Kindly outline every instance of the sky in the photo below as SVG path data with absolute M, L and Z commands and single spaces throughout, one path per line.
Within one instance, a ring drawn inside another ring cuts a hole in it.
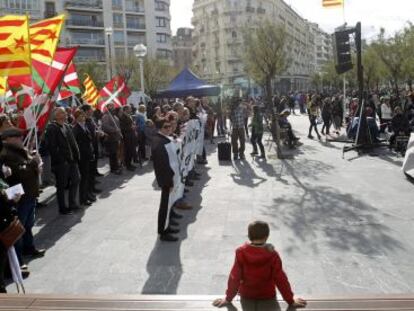
M 354 26 L 359 20 L 362 23 L 363 37 L 369 40 L 375 37 L 382 26 L 388 34 L 392 34 L 405 26 L 407 21 L 414 21 L 414 0 L 345 0 L 345 20 L 349 26 Z M 328 9 L 321 7 L 322 0 L 284 0 L 298 13 L 303 17 L 313 22 L 318 23 L 321 28 L 331 34 L 335 27 L 342 25 L 344 21 L 344 15 L 341 9 Z M 193 0 L 171 0 L 172 28 L 174 35 L 178 27 L 191 27 L 192 8 Z

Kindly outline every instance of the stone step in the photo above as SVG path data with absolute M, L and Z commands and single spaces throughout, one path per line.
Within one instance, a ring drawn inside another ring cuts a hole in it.
M 17 311 L 23 310 L 50 311 L 73 311 L 77 310 L 98 311 L 167 311 L 190 310 L 194 311 L 219 310 L 211 305 L 212 301 L 219 296 L 205 296 L 157 295 L 143 295 L 129 296 L 117 295 L 95 296 L 38 295 L 34 294 L 26 295 L 7 294 L 9 295 L 0 294 L 0 310 Z M 414 310 L 414 294 L 409 294 L 405 295 L 381 295 L 373 296 L 315 297 L 307 298 L 308 302 L 308 307 L 304 310 L 321 311 L 381 311 Z M 268 301 L 247 301 L 241 305 L 240 301 L 236 300 L 233 305 L 220 310 L 266 311 L 289 310 L 284 302 L 269 303 Z

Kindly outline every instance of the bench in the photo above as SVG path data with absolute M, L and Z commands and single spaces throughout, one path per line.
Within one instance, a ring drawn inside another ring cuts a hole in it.
M 72 311 L 77 310 L 100 311 L 107 310 L 122 311 L 142 311 L 146 310 L 159 311 L 167 311 L 190 310 L 194 311 L 219 310 L 211 305 L 212 300 L 222 295 L 212 296 L 205 296 L 165 295 L 138 295 L 134 296 L 120 295 L 93 296 L 45 295 L 29 294 L 31 295 L 0 294 L 0 310 L 15 311 L 29 310 L 44 311 Z M 322 311 L 332 310 L 337 311 L 343 310 L 349 311 L 356 310 L 361 311 L 414 310 L 414 294 L 403 294 L 399 295 L 346 296 L 340 297 L 326 296 L 316 297 L 306 297 L 308 301 L 308 307 L 303 310 Z M 246 304 L 242 310 L 240 303 L 237 299 L 232 307 L 222 308 L 221 310 L 267 311 L 286 310 L 290 310 L 284 302 L 280 302 L 280 308 L 275 304 L 270 305 L 260 304 L 262 302 L 251 302 Z

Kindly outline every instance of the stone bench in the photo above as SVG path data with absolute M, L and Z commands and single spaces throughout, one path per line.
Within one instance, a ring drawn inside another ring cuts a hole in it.
M 220 296 L 198 296 L 162 295 L 144 295 L 128 296 L 118 295 L 96 296 L 42 295 L 29 294 L 31 295 L 0 294 L 0 310 L 16 311 L 25 310 L 48 311 L 73 311 L 77 310 L 100 311 L 106 310 L 123 311 L 167 311 L 190 310 L 194 311 L 203 310 L 219 310 L 211 305 L 211 301 Z M 414 310 L 414 294 L 408 295 L 390 295 L 335 297 L 306 297 L 308 301 L 308 307 L 304 310 L 310 310 L 314 311 L 318 310 L 347 311 L 357 310 L 359 311 Z M 233 306 L 220 309 L 222 310 L 267 311 L 286 310 L 290 310 L 284 302 L 280 302 L 280 308 L 277 303 L 270 305 L 264 302 L 247 302 L 242 308 L 240 301 L 236 300 Z

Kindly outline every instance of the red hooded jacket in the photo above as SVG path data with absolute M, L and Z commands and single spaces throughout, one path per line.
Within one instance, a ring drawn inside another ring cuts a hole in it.
M 289 282 L 283 269 L 281 260 L 278 254 L 269 243 L 263 246 L 255 246 L 247 243 L 236 250 L 235 262 L 231 271 L 228 282 L 228 287 L 226 293 L 226 300 L 231 302 L 238 292 L 241 297 L 249 299 L 276 299 L 276 292 L 275 288 L 277 287 L 283 298 L 289 305 L 293 303 L 293 293 Z

